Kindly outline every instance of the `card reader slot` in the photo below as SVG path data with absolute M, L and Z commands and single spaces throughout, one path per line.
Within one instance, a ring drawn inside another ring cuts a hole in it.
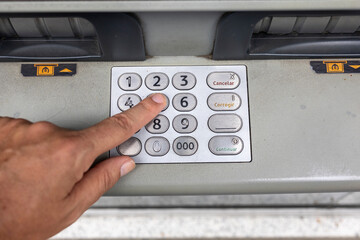
M 144 44 L 140 25 L 134 17 L 128 14 L 118 13 L 94 14 L 88 13 L 68 14 L 64 13 L 52 14 L 0 14 L 0 61 L 15 60 L 27 60 L 31 61 L 42 60 L 75 60 L 118 61 L 145 60 L 145 55 Z
M 290 13 L 278 12 L 274 13 L 268 12 L 255 12 L 250 14 L 246 12 L 239 12 L 224 15 L 219 23 L 217 31 L 213 54 L 213 58 L 217 60 L 261 59 L 292 58 L 360 57 L 360 12 L 298 12 Z

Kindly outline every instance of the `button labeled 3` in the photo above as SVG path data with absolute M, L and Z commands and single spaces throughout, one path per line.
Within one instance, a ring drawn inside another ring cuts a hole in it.
M 238 75 L 236 73 L 232 72 L 214 72 L 210 74 L 209 74 L 207 78 L 207 83 L 210 88 L 215 89 L 235 89 L 240 83 L 240 79 Z
M 241 139 L 237 136 L 216 136 L 212 138 L 211 138 L 209 142 L 209 148 L 212 153 L 216 155 L 236 155 L 240 153 L 242 151 L 243 147 L 243 143 Z
M 134 94 L 123 94 L 125 95 L 121 95 L 118 100 L 118 106 L 120 110 L 125 111 L 131 108 L 137 104 L 141 101 L 141 99 L 138 95 Z
M 194 75 L 190 73 L 185 72 L 181 72 L 174 75 L 172 82 L 174 87 L 179 90 L 189 90 L 193 88 L 196 84 L 196 79 Z
M 233 93 L 214 93 L 209 96 L 207 101 L 210 108 L 215 111 L 232 111 L 236 110 L 240 107 L 241 103 L 241 99 L 240 98 L 237 94 Z
M 152 156 L 163 156 L 168 153 L 168 152 L 170 148 L 170 144 L 167 139 L 166 139 L 163 137 L 150 137 L 145 143 L 145 149 L 148 154 Z

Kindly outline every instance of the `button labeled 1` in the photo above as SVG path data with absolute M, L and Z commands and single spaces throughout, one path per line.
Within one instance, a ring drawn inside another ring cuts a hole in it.
M 118 84 L 121 89 L 127 91 L 131 91 L 136 90 L 140 87 L 142 83 L 142 79 L 141 78 L 138 74 L 134 73 L 127 73 L 123 74 L 119 77 Z
M 125 111 L 131 108 L 137 104 L 141 101 L 141 99 L 138 95 L 134 94 L 123 94 L 125 95 L 121 95 L 118 100 L 118 106 L 120 110 Z

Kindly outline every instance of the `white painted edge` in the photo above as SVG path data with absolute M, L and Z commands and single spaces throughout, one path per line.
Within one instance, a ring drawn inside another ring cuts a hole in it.
M 356 237 L 360 235 L 360 209 L 320 209 L 303 208 L 299 209 L 220 209 L 216 210 L 212 209 L 136 209 L 132 210 L 110 209 L 90 209 L 74 224 L 57 235 L 52 239 L 65 239 L 122 238 L 142 239 L 151 238 L 228 238 L 263 238 L 276 237 L 280 238 L 297 237 L 314 237 L 318 238 L 335 237 Z

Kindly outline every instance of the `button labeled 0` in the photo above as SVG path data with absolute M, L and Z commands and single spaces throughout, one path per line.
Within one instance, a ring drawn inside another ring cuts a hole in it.
M 240 99 L 239 95 L 238 95 L 234 93 L 214 93 L 209 96 L 207 101 L 208 105 L 212 110 L 217 111 L 232 111 L 236 110 L 240 107 L 241 103 L 241 99 Z

